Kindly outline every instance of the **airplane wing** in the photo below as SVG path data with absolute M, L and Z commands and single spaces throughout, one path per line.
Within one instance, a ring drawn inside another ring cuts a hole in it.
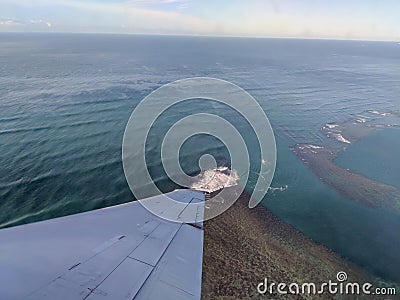
M 200 299 L 201 288 L 203 238 L 202 224 L 189 224 L 167 221 L 152 214 L 136 201 L 120 205 L 78 214 L 0 230 L 0 299 L 137 299 Z M 166 195 L 183 202 L 204 201 L 204 193 L 191 190 L 176 190 Z M 165 195 L 159 195 L 160 202 Z

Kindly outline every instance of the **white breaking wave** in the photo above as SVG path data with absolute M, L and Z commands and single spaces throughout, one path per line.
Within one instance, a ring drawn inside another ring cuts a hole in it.
M 358 123 L 365 123 L 366 121 L 366 119 L 364 118 L 360 118 L 356 120 Z
M 315 149 L 320 149 L 324 148 L 321 146 L 313 145 L 309 144 L 311 145 L 305 145 L 306 148 Z
M 223 188 L 235 186 L 238 184 L 239 177 L 236 170 L 231 170 L 227 167 L 217 167 L 219 168 L 211 169 L 207 170 L 197 176 L 196 175 L 196 180 L 190 187 L 191 189 L 209 192 L 209 193 L 223 189 Z
M 390 115 L 390 113 L 382 112 L 384 113 L 375 110 L 372 110 L 368 111 L 369 113 L 382 116 L 386 116 Z
M 330 129 L 332 129 L 339 126 L 337 125 L 339 124 L 332 124 L 328 123 L 324 126 Z
M 345 143 L 351 144 L 351 142 L 343 137 L 340 133 L 334 133 L 333 136 L 339 141 Z
M 301 149 L 302 150 L 306 148 L 309 149 L 323 149 L 323 147 L 322 146 L 318 146 L 309 144 L 310 145 L 306 145 L 298 146 L 300 150 Z M 315 153 L 317 152 L 313 151 L 311 152 Z
M 269 190 L 274 191 L 284 191 L 288 189 L 288 185 L 285 185 L 281 187 L 269 187 Z

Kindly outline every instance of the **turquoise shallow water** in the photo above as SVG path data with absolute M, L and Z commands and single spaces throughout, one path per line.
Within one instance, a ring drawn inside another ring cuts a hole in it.
M 341 167 L 350 169 L 352 171 L 363 175 L 371 179 L 400 188 L 400 130 L 396 129 L 385 129 L 383 130 L 379 130 L 370 134 L 366 137 L 358 141 L 341 153 L 335 161 Z
M 400 237 L 397 233 L 400 226 L 400 216 L 387 212 L 367 208 L 346 199 L 318 179 L 288 148 L 298 142 L 339 147 L 344 145 L 325 136 L 319 129 L 327 123 L 365 119 L 367 124 L 399 124 L 396 112 L 400 106 L 399 92 L 400 70 L 400 46 L 396 43 L 337 41 L 141 36 L 45 34 L 0 34 L 0 227 L 11 226 L 108 206 L 134 200 L 123 175 L 121 159 L 121 146 L 124 129 L 130 114 L 140 100 L 155 88 L 177 79 L 196 76 L 210 76 L 232 81 L 245 89 L 255 97 L 269 117 L 278 141 L 278 165 L 272 188 L 281 188 L 269 192 L 263 203 L 277 215 L 309 236 L 381 276 L 400 281 Z M 146 149 L 150 172 L 162 190 L 168 191 L 176 187 L 166 176 L 160 161 L 160 143 L 169 125 L 188 114 L 202 112 L 215 113 L 233 122 L 244 135 L 254 161 L 260 160 L 256 142 L 246 122 L 231 110 L 215 103 L 194 100 L 166 112 L 151 131 Z M 396 142 L 387 150 L 375 146 L 388 140 L 372 135 L 350 147 L 338 160 L 346 160 L 346 166 L 381 182 L 396 182 L 398 173 L 385 173 L 386 166 L 365 166 L 364 161 L 377 159 L 374 155 L 389 157 L 396 162 Z M 182 167 L 190 174 L 198 169 L 197 160 L 204 152 L 223 156 L 226 149 L 216 140 L 203 135 L 184 144 L 181 155 Z M 252 166 L 249 187 L 257 180 L 257 168 Z M 368 111 L 393 112 L 386 116 Z M 377 145 L 368 146 L 375 139 Z
M 395 279 L 399 278 L 400 274 L 399 240 L 400 218 L 398 214 L 374 208 L 366 207 L 342 196 L 332 188 L 328 187 L 286 147 L 285 142 L 277 140 L 280 147 L 278 167 L 274 180 L 277 185 L 286 182 L 291 182 L 287 190 L 283 192 L 273 192 L 268 194 L 263 204 L 275 214 L 280 216 L 287 222 L 304 232 L 314 240 L 322 243 L 339 253 L 378 275 Z

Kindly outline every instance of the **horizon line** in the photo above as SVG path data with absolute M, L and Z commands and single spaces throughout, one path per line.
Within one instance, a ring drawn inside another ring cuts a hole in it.
M 0 31 L 0 34 L 66 34 L 73 34 L 82 35 L 86 34 L 93 35 L 126 35 L 149 36 L 160 36 L 183 37 L 199 37 L 222 38 L 228 38 L 269 39 L 288 39 L 311 40 L 321 40 L 344 41 L 353 41 L 376 42 L 389 42 L 400 43 L 400 37 L 398 40 L 384 39 L 373 39 L 351 38 L 329 37 L 310 37 L 288 36 L 260 36 L 238 35 L 219 35 L 199 34 L 159 33 L 141 33 L 119 32 L 86 32 L 64 31 Z

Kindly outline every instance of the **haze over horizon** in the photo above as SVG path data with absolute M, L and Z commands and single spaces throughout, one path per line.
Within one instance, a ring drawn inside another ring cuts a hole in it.
M 289 0 L 230 0 L 213 1 L 209 0 L 54 0 L 0 0 L 2 8 L 0 15 L 0 32 L 58 32 L 91 33 L 148 34 L 226 36 L 255 37 L 310 38 L 376 40 L 400 41 L 400 2 L 392 0 L 380 1 L 376 0 L 324 1 L 303 0 L 299 1 Z

